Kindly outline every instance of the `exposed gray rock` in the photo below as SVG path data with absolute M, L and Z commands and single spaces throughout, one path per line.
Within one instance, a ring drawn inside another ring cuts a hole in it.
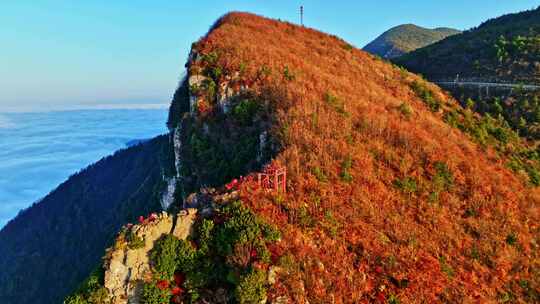
M 211 217 L 213 214 L 214 213 L 214 209 L 211 207 L 207 207 L 201 210 L 201 216 L 205 218 Z
M 180 176 L 181 168 L 182 164 L 181 159 L 181 154 L 180 152 L 182 147 L 181 136 L 181 125 L 180 125 L 174 129 L 173 132 L 172 136 L 173 140 L 173 144 L 175 160 L 175 163 L 176 175 L 178 179 Z
M 280 271 L 282 271 L 282 269 L 280 267 L 276 266 L 272 266 L 269 268 L 268 275 L 268 282 L 271 284 L 275 284 L 277 280 L 277 277 Z
M 162 196 L 160 202 L 161 206 L 163 210 L 167 210 L 169 207 L 174 201 L 174 196 L 176 189 L 177 180 L 176 176 L 171 178 L 167 178 L 166 180 L 167 182 L 167 186 L 165 190 L 162 194 Z
M 198 208 L 199 206 L 199 194 L 197 193 L 192 193 L 186 197 L 183 204 L 184 204 L 183 208 Z
M 118 237 L 115 244 L 108 252 L 108 256 L 105 266 L 105 271 L 104 286 L 108 291 L 112 304 L 137 304 L 141 303 L 141 295 L 143 284 L 151 275 L 151 270 L 149 260 L 149 253 L 153 248 L 156 241 L 164 235 L 171 233 L 180 239 L 184 239 L 192 233 L 193 227 L 197 214 L 197 210 L 193 209 L 188 209 L 179 213 L 175 225 L 173 225 L 173 217 L 164 212 L 143 224 L 135 225 L 126 229 L 135 235 L 135 236 L 144 240 L 144 245 L 139 248 L 129 248 L 129 245 L 122 234 Z
M 195 208 L 200 209 L 205 207 L 211 205 L 213 198 L 211 194 L 205 191 L 201 191 L 197 193 L 193 193 L 187 196 L 187 197 L 184 201 L 183 206 L 185 209 L 190 208 Z
M 199 74 L 197 75 L 190 75 L 188 79 L 188 83 L 190 86 L 198 86 L 198 87 L 202 86 L 202 84 L 207 78 L 208 77 Z
M 257 162 L 261 163 L 263 159 L 264 153 L 264 151 L 266 148 L 267 143 L 268 135 L 267 131 L 263 131 L 259 136 L 259 144 L 257 154 Z
M 234 91 L 230 86 L 229 88 L 229 83 L 230 82 L 226 81 L 220 84 L 219 95 L 218 93 L 217 99 L 218 105 L 220 108 L 222 112 L 226 114 L 230 112 L 231 106 L 231 102 L 235 92 Z
M 180 239 L 186 239 L 190 235 L 192 235 L 193 231 L 194 224 L 196 220 L 197 214 L 197 209 L 192 208 L 188 209 L 182 210 L 177 215 L 176 223 L 173 230 L 172 234 L 176 237 Z
M 196 111 L 196 107 L 198 99 L 198 97 L 194 94 L 191 91 L 193 87 L 197 87 L 198 88 L 202 86 L 204 81 L 208 78 L 202 75 L 190 75 L 188 79 L 189 88 L 190 94 L 189 92 L 190 98 L 190 113 L 195 116 Z
M 190 63 L 198 61 L 200 58 L 200 56 L 198 52 L 192 49 L 191 50 L 188 56 L 188 60 L 186 66 L 187 67 Z

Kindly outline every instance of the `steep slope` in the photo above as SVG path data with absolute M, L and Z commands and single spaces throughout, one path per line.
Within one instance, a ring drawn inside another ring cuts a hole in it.
M 382 34 L 363 48 L 366 51 L 375 55 L 388 59 L 395 58 L 415 50 L 437 42 L 449 36 L 461 33 L 457 30 L 448 28 L 442 28 L 428 29 L 412 24 L 404 24 L 392 28 Z
M 307 303 L 436 303 L 516 301 L 522 303 L 539 301 L 538 212 L 540 193 L 530 186 L 524 169 L 515 174 L 507 166 L 521 160 L 526 147 L 519 138 L 496 120 L 479 116 L 459 105 L 437 87 L 412 74 L 379 60 L 335 37 L 314 30 L 245 13 L 231 13 L 220 19 L 205 37 L 193 45 L 187 66 L 188 74 L 175 95 L 168 122 L 175 140 L 176 169 L 179 186 L 178 206 L 199 206 L 201 213 L 192 238 L 184 240 L 165 235 L 154 247 L 142 299 L 150 303 L 172 302 Z M 276 168 L 285 167 L 287 174 L 287 193 L 265 190 L 249 179 L 224 185 L 229 179 L 256 172 L 268 161 Z M 220 202 L 214 193 L 227 192 L 237 187 L 238 202 Z M 69 301 L 95 295 L 93 291 L 77 295 Z M 217 187 L 195 195 L 188 195 L 206 186 Z
M 414 72 L 421 73 L 430 79 L 438 80 L 445 79 L 455 79 L 457 74 L 461 78 L 479 78 L 485 81 L 503 81 L 536 84 L 540 83 L 540 54 L 539 50 L 540 44 L 540 8 L 515 14 L 505 15 L 485 22 L 477 27 L 406 55 L 395 61 Z
M 7 224 L 0 232 L 0 303 L 10 304 L 35 303 L 60 303 L 61 299 L 75 288 L 99 263 L 104 250 L 112 241 L 119 228 L 129 220 L 134 220 L 136 216 L 160 209 L 160 200 L 159 193 L 163 187 L 163 175 L 167 161 L 168 137 L 162 136 L 145 143 L 128 148 L 103 159 L 71 177 L 43 199 L 21 213 Z

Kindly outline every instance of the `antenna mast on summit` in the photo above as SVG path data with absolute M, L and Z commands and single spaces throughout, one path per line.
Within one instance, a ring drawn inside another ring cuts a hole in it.
M 303 6 L 300 6 L 300 22 L 302 26 L 304 25 L 303 22 L 303 18 L 304 10 Z

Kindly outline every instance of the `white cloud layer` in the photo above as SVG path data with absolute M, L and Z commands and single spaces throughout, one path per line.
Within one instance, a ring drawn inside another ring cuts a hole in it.
M 102 105 L 101 109 L 53 112 L 7 113 L 0 114 L 0 228 L 22 209 L 27 207 L 47 194 L 72 174 L 105 156 L 121 148 L 125 148 L 127 143 L 133 140 L 148 139 L 167 132 L 165 122 L 168 111 L 159 106 L 141 104 L 130 107 L 124 106 L 120 109 L 115 105 Z

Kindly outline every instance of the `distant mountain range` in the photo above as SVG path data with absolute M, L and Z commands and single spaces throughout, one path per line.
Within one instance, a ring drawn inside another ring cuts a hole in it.
M 413 24 L 403 24 L 390 29 L 378 37 L 363 48 L 366 51 L 387 59 L 395 58 L 415 50 L 437 42 L 449 36 L 460 33 L 460 31 L 455 29 L 442 27 L 433 29 L 424 28 Z
M 540 8 L 537 9 L 506 15 L 486 21 L 477 27 L 404 55 L 392 60 L 397 64 L 402 66 L 413 72 L 423 74 L 427 79 L 437 82 L 461 101 L 462 105 L 481 113 L 486 113 L 504 120 L 521 135 L 536 141 L 540 139 L 540 91 L 524 87 L 520 90 L 520 85 L 540 85 Z M 484 83 L 511 83 L 506 89 L 494 85 L 488 86 Z
M 462 78 L 479 78 L 492 81 L 519 82 L 531 84 L 540 84 L 540 9 L 538 9 L 513 14 L 509 14 L 489 20 L 476 27 L 405 55 L 394 61 L 399 64 L 414 72 L 422 74 L 432 80 L 453 79 L 458 75 Z

